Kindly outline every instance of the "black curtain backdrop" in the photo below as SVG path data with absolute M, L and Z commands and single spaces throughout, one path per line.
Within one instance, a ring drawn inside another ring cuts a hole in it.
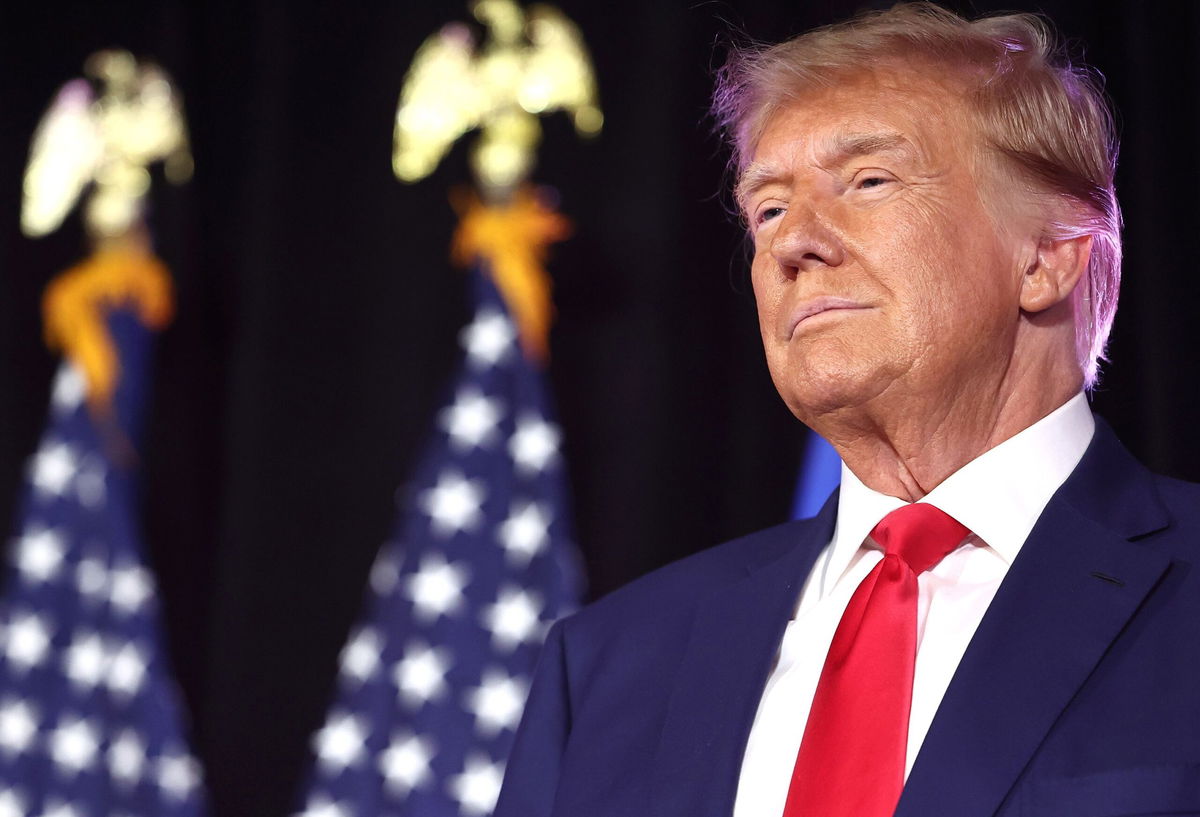
M 455 335 L 467 317 L 465 278 L 446 261 L 454 220 L 446 191 L 469 178 L 461 145 L 430 179 L 412 187 L 396 182 L 390 172 L 392 120 L 402 78 L 417 45 L 440 25 L 469 15 L 460 3 L 81 2 L 5 3 L 0 13 L 0 520 L 10 526 L 18 483 L 43 423 L 55 359 L 42 347 L 39 302 L 43 286 L 84 251 L 78 215 L 53 237 L 29 241 L 18 230 L 21 176 L 31 132 L 53 93 L 95 49 L 118 44 L 163 63 L 185 93 L 197 173 L 186 187 L 155 186 L 151 217 L 159 248 L 178 284 L 178 317 L 160 339 L 151 426 L 144 448 L 146 537 L 161 589 L 171 650 L 219 817 L 281 817 L 295 806 L 310 734 L 323 720 L 341 644 L 359 611 L 368 568 L 393 523 L 393 496 L 414 462 L 456 358 Z M 773 392 L 762 358 L 739 227 L 726 211 L 722 150 L 704 115 L 717 51 L 732 28 L 772 41 L 857 11 L 862 2 L 563 0 L 561 7 L 582 26 L 595 60 L 607 123 L 598 140 L 578 141 L 562 114 L 548 119 L 536 179 L 557 189 L 576 234 L 552 252 L 558 314 L 550 373 L 564 426 L 578 533 L 594 597 L 674 558 L 785 518 L 804 435 Z M 1145 463 L 1176 476 L 1200 480 L 1200 429 L 1195 421 L 1200 353 L 1194 330 L 1200 282 L 1192 267 L 1198 219 L 1200 15 L 1195 4 L 1063 0 L 1037 4 L 1104 74 L 1121 115 L 1124 148 L 1118 188 L 1126 211 L 1125 285 L 1107 372 L 1094 404 Z M 1009 3 L 954 3 L 959 11 L 990 12 Z

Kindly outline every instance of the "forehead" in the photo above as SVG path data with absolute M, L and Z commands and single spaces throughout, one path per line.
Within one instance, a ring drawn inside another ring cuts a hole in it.
M 838 78 L 829 84 L 808 89 L 782 102 L 768 117 L 739 181 L 739 193 L 758 177 L 799 161 L 827 166 L 849 157 L 885 153 L 915 161 L 940 163 L 968 154 L 978 141 L 976 126 L 961 84 L 932 75 L 928 69 L 894 68 L 859 72 Z

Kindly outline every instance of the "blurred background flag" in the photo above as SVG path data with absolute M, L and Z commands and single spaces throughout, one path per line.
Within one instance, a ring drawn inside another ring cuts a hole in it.
M 472 274 L 476 316 L 460 335 L 465 359 L 446 406 L 438 414 L 436 433 L 404 496 L 395 538 L 385 544 L 371 572 L 367 613 L 342 652 L 336 697 L 325 725 L 314 737 L 315 765 L 304 817 L 486 815 L 492 811 L 541 642 L 549 623 L 575 607 L 579 597 L 578 571 L 573 559 L 559 432 L 551 417 L 542 377 L 519 347 L 518 333 L 490 276 L 478 268 Z
M 393 170 L 403 181 L 416 182 L 432 170 L 457 137 L 477 127 L 482 133 L 470 156 L 481 195 L 460 191 L 452 198 L 461 219 L 451 249 L 455 262 L 470 269 L 474 320 L 459 334 L 463 360 L 426 452 L 408 486 L 400 491 L 395 537 L 384 545 L 371 572 L 366 613 L 341 655 L 336 695 L 324 726 L 313 738 L 314 765 L 302 817 L 480 817 L 492 813 L 542 641 L 551 623 L 579 604 L 581 576 L 571 539 L 565 470 L 543 373 L 551 314 L 550 285 L 543 266 L 549 244 L 567 237 L 568 223 L 524 182 L 531 170 L 540 130 L 536 114 L 562 107 L 572 111 L 580 133 L 594 133 L 601 120 L 587 58 L 576 28 L 553 8 L 541 6 L 529 15 L 509 0 L 483 0 L 472 7 L 489 36 L 477 51 L 470 28 L 453 23 L 428 39 L 413 60 L 397 111 Z
M 822 437 L 808 430 L 795 490 L 792 515 L 793 519 L 809 518 L 816 515 L 834 490 L 839 486 L 841 475 L 841 461 L 835 449 Z
M 165 326 L 173 311 L 168 271 L 151 253 L 140 210 L 150 181 L 145 165 L 164 158 L 177 180 L 191 172 L 179 101 L 162 71 L 123 52 L 101 52 L 87 61 L 87 78 L 65 84 L 35 133 L 25 182 L 22 227 L 32 237 L 53 231 L 90 186 L 83 222 L 95 246 L 91 257 L 51 282 L 43 301 L 47 341 L 66 355 L 54 383 L 50 414 L 40 445 L 30 461 L 0 603 L 0 815 L 51 817 L 139 816 L 144 817 L 195 817 L 204 811 L 199 768 L 188 749 L 181 720 L 181 708 L 162 648 L 154 581 L 145 564 L 138 532 L 137 442 L 145 400 L 153 331 Z

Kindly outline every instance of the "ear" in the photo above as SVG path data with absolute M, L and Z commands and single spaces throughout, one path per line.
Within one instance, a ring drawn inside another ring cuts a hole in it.
M 1087 267 L 1092 247 L 1092 235 L 1084 235 L 1066 238 L 1042 238 L 1038 246 L 1035 259 L 1024 274 L 1021 285 L 1020 306 L 1023 311 L 1034 313 L 1041 312 L 1067 299 L 1073 291 Z

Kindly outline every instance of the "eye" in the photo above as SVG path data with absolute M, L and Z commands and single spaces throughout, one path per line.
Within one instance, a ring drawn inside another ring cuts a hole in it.
M 755 224 L 761 224 L 776 217 L 784 212 L 784 207 L 772 206 L 761 209 L 755 216 Z
M 879 188 L 884 186 L 896 180 L 888 174 L 877 171 L 868 171 L 859 175 L 854 182 L 854 188 L 863 190 Z
M 859 186 L 866 189 L 877 187 L 884 184 L 889 180 L 878 177 L 869 177 L 860 181 Z

